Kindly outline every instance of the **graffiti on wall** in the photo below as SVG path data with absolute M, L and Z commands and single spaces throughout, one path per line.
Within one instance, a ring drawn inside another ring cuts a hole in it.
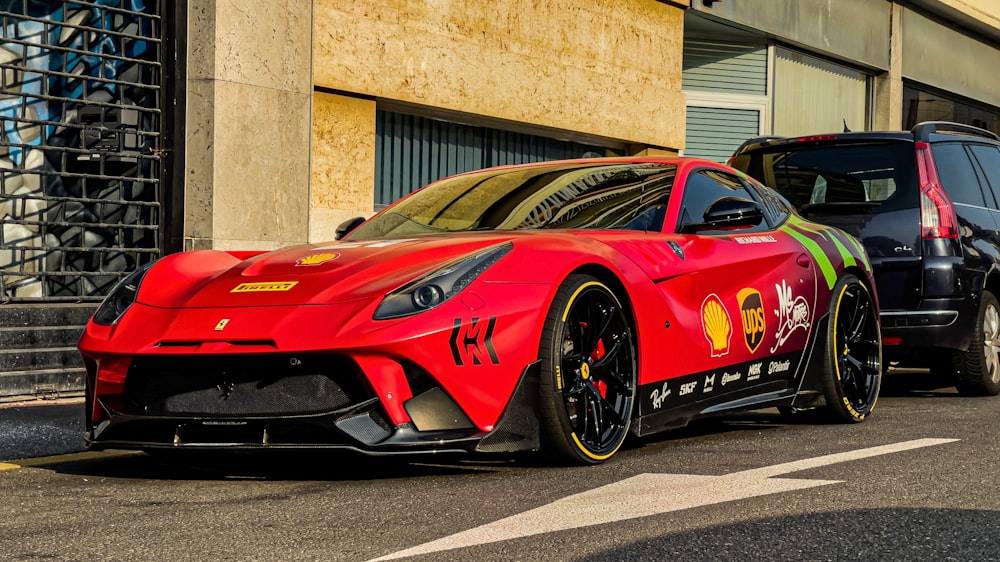
M 3 39 L 0 43 L 0 239 L 0 300 L 27 299 L 53 300 L 99 298 L 126 272 L 158 256 L 160 114 L 162 72 L 158 62 L 160 23 L 153 6 L 142 0 L 95 0 L 80 3 L 27 0 L 0 0 Z

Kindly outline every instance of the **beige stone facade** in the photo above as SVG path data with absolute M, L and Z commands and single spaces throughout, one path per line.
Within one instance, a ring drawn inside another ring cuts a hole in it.
M 641 151 L 676 153 L 684 143 L 684 101 L 680 85 L 685 1 L 605 0 L 458 2 L 439 0 L 265 0 L 251 3 L 217 0 L 191 4 L 189 28 L 184 248 L 274 248 L 294 243 L 330 239 L 337 224 L 350 217 L 374 212 L 375 110 L 384 102 L 439 116 L 460 115 L 462 121 L 539 132 L 558 138 L 603 139 Z
M 386 108 L 468 124 L 623 147 L 627 153 L 675 153 L 685 148 L 685 96 L 681 89 L 684 20 L 688 11 L 719 17 L 780 37 L 771 28 L 787 27 L 803 45 L 815 39 L 818 51 L 850 56 L 875 75 L 871 123 L 878 128 L 898 128 L 905 79 L 940 86 L 912 75 L 915 47 L 906 43 L 906 19 L 914 8 L 945 21 L 955 21 L 985 37 L 1000 36 L 1000 3 L 990 0 L 871 0 L 846 11 L 829 10 L 817 29 L 787 22 L 801 11 L 776 9 L 782 2 L 755 0 L 707 4 L 688 0 L 600 0 L 460 2 L 449 0 L 209 0 L 189 4 L 187 58 L 183 248 L 265 249 L 330 239 L 340 221 L 374 212 L 377 110 Z M 879 14 L 862 31 L 879 39 L 876 46 L 842 37 L 836 14 L 849 18 L 874 11 Z M 970 73 L 969 90 L 957 93 L 976 96 L 987 73 L 977 78 Z M 817 10 L 828 3 L 810 0 Z M 881 35 L 891 14 L 892 26 Z

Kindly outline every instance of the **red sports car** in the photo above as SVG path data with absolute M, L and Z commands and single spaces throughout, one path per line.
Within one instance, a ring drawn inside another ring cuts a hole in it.
M 254 255 L 207 250 L 171 254 L 131 274 L 114 289 L 89 322 L 79 344 L 87 369 L 86 438 L 90 449 L 218 449 L 339 448 L 374 454 L 543 450 L 568 463 L 598 463 L 612 456 L 630 433 L 639 436 L 682 425 L 698 416 L 775 406 L 789 411 L 822 407 L 847 422 L 862 422 L 876 404 L 881 377 L 879 318 L 870 265 L 859 242 L 838 230 L 803 220 L 781 196 L 734 169 L 704 160 L 674 156 L 563 161 L 488 169 L 442 179 L 402 199 L 360 224 L 345 225 L 339 241 L 298 246 Z

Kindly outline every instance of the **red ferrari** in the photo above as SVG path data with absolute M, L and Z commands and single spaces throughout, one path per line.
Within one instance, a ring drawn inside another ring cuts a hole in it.
M 881 380 L 879 317 L 870 265 L 860 244 L 842 231 L 803 220 L 780 195 L 727 166 L 692 158 L 648 157 L 564 161 L 488 169 L 442 179 L 394 203 L 366 221 L 346 223 L 335 242 L 303 245 L 255 255 L 209 250 L 171 254 L 130 274 L 110 294 L 88 324 L 79 344 L 87 368 L 86 439 L 90 449 L 189 450 L 242 450 L 333 447 L 371 454 L 543 451 L 566 463 L 598 463 L 614 455 L 629 434 L 641 436 L 682 425 L 699 416 L 776 406 L 786 411 L 823 408 L 840 420 L 860 423 L 875 407 Z

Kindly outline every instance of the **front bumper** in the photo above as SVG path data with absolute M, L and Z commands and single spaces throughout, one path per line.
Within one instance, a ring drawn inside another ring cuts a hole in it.
M 524 369 L 514 393 L 498 423 L 489 432 L 478 429 L 440 386 L 424 386 L 403 404 L 413 421 L 394 425 L 378 398 L 347 359 L 338 356 L 294 357 L 278 356 L 220 357 L 208 362 L 205 358 L 163 357 L 132 360 L 127 381 L 119 393 L 94 396 L 100 421 L 87 423 L 86 441 L 89 449 L 252 451 L 270 449 L 340 449 L 375 455 L 456 452 L 512 452 L 539 449 L 538 421 L 535 408 L 537 393 L 538 361 Z

